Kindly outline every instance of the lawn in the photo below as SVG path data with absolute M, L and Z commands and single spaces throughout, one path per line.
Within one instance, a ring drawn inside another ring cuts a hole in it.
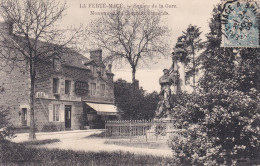
M 95 166 L 104 165 L 109 165 L 113 166 L 122 165 L 168 165 L 171 160 L 170 158 L 160 157 L 149 155 L 137 155 L 132 153 L 118 152 L 88 152 L 67 150 L 63 150 L 53 149 L 54 150 L 39 148 L 34 148 L 38 146 L 36 145 L 41 145 L 47 143 L 57 142 L 59 140 L 47 140 L 46 142 L 42 141 L 37 143 L 33 142 L 19 143 L 14 143 L 7 141 L 1 141 L 0 146 L 0 165 L 48 165 L 52 166 L 67 165 L 91 165 Z

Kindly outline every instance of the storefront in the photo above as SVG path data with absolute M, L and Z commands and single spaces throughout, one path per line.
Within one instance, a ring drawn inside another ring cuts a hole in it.
M 93 129 L 96 129 L 105 128 L 105 121 L 108 120 L 112 120 L 119 119 L 120 117 L 120 112 L 117 107 L 112 104 L 102 103 L 97 103 L 85 102 L 86 107 L 85 107 L 87 114 L 87 118 L 89 127 Z

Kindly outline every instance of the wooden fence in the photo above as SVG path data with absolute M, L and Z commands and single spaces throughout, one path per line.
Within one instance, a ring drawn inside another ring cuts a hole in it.
M 162 134 L 158 134 L 155 130 L 150 130 L 152 126 L 158 126 L 158 125 L 162 126 L 166 126 L 166 122 L 161 121 L 147 120 L 117 120 L 113 121 L 106 121 L 105 125 L 106 133 L 106 137 L 128 138 L 129 138 L 131 142 L 132 139 L 145 139 L 146 141 L 150 140 L 167 139 L 166 135 Z

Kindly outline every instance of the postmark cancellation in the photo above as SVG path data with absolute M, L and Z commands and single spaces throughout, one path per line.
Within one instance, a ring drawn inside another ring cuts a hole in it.
M 255 1 L 239 1 L 235 0 L 237 1 L 228 1 L 224 3 L 223 2 L 223 6 L 221 16 L 221 21 L 222 27 L 221 25 L 222 33 L 222 41 L 221 46 L 224 47 L 259 47 L 259 3 Z

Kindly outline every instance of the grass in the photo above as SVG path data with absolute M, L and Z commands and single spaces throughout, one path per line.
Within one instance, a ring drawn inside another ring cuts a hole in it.
M 100 166 L 104 165 L 111 166 L 127 165 L 125 166 L 132 165 L 167 165 L 171 162 L 171 158 L 159 157 L 151 155 L 137 155 L 132 153 L 116 152 L 89 152 L 66 150 L 60 150 L 56 149 L 50 150 L 51 149 L 34 148 L 30 146 L 32 144 L 24 143 L 14 143 L 7 141 L 0 141 L 0 165 L 43 165 L 56 166 L 71 165 L 69 166 L 80 165 Z
M 45 139 L 47 140 L 42 140 L 28 141 L 22 142 L 22 144 L 26 146 L 33 145 L 41 145 L 54 143 L 59 142 L 61 141 L 58 139 Z

